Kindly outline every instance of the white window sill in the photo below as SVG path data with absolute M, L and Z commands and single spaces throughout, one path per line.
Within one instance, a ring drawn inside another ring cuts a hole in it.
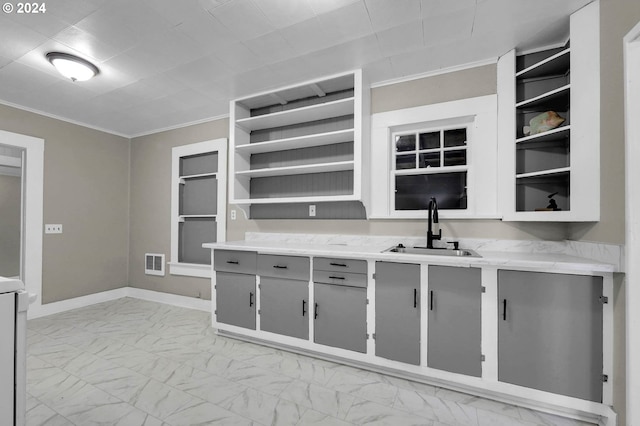
M 211 278 L 211 265 L 193 264 L 189 263 L 169 262 L 169 273 L 172 275 L 176 275 L 196 277 L 207 278 Z

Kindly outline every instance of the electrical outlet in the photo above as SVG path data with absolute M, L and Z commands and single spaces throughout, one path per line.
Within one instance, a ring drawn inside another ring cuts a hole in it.
M 236 220 L 236 210 L 234 209 L 232 209 L 230 213 L 231 219 L 232 220 Z
M 316 215 L 316 205 L 309 205 L 309 216 L 311 217 L 315 217 Z
M 45 234 L 61 234 L 63 231 L 62 224 L 46 224 L 45 227 Z

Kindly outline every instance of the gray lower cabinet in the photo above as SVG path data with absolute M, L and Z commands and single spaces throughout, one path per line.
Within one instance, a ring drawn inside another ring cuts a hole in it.
M 260 326 L 261 330 L 298 338 L 309 339 L 309 294 L 308 281 L 292 280 L 279 278 L 261 277 L 260 286 Z
M 377 356 L 416 365 L 420 365 L 420 265 L 383 262 L 376 262 L 375 281 L 375 314 L 376 320 L 375 343 L 375 352 Z
M 256 276 L 252 275 L 235 273 L 221 272 L 216 272 L 216 317 L 218 322 L 256 330 Z
M 500 381 L 592 401 L 602 402 L 603 356 L 603 308 L 602 304 L 603 286 L 603 277 L 501 270 L 498 274 L 499 317 L 498 336 L 499 353 L 498 368 L 498 377 Z
M 322 283 L 315 282 L 314 287 L 314 341 L 320 344 L 366 353 L 367 334 L 366 319 L 366 288 Z
M 481 332 L 481 298 L 482 294 L 481 277 L 481 269 L 477 268 L 450 267 L 445 266 L 429 266 L 428 277 L 429 290 L 428 301 L 428 334 L 427 365 L 432 368 L 478 377 L 482 375 Z

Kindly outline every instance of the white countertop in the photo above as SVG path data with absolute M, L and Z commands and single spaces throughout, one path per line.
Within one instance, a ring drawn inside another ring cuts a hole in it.
M 0 293 L 5 293 L 12 292 L 20 290 L 24 290 L 25 286 L 24 286 L 23 282 L 17 279 L 10 278 L 0 277 Z
M 354 244 L 325 244 L 273 241 L 244 240 L 228 242 L 203 244 L 204 248 L 217 249 L 254 251 L 266 254 L 273 254 L 306 256 L 323 256 L 345 258 L 359 258 L 375 260 L 414 263 L 422 262 L 434 264 L 466 267 L 473 266 L 488 266 L 522 268 L 550 271 L 559 270 L 566 271 L 576 271 L 594 273 L 608 273 L 617 271 L 616 265 L 595 260 L 555 252 L 551 253 L 506 251 L 491 251 L 473 248 L 482 258 L 383 252 L 394 244 L 373 243 L 364 245 Z M 468 248 L 462 245 L 461 248 Z

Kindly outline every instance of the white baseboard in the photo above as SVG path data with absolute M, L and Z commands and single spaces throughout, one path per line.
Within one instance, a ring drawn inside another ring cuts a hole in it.
M 127 297 L 127 287 L 125 287 L 116 289 L 89 295 L 41 305 L 30 307 L 28 311 L 28 319 L 32 319 L 51 315 L 92 305 L 125 297 Z
M 114 300 L 126 297 L 130 297 L 150 301 L 196 310 L 207 311 L 211 311 L 211 301 L 166 293 L 130 287 L 121 288 L 52 303 L 46 304 L 39 306 L 34 306 L 28 310 L 28 319 L 33 319 L 51 315 L 96 304 Z
M 192 309 L 204 311 L 211 311 L 211 301 L 202 299 L 178 295 L 131 287 L 127 287 L 127 297 L 131 297 L 139 299 L 161 303 Z

